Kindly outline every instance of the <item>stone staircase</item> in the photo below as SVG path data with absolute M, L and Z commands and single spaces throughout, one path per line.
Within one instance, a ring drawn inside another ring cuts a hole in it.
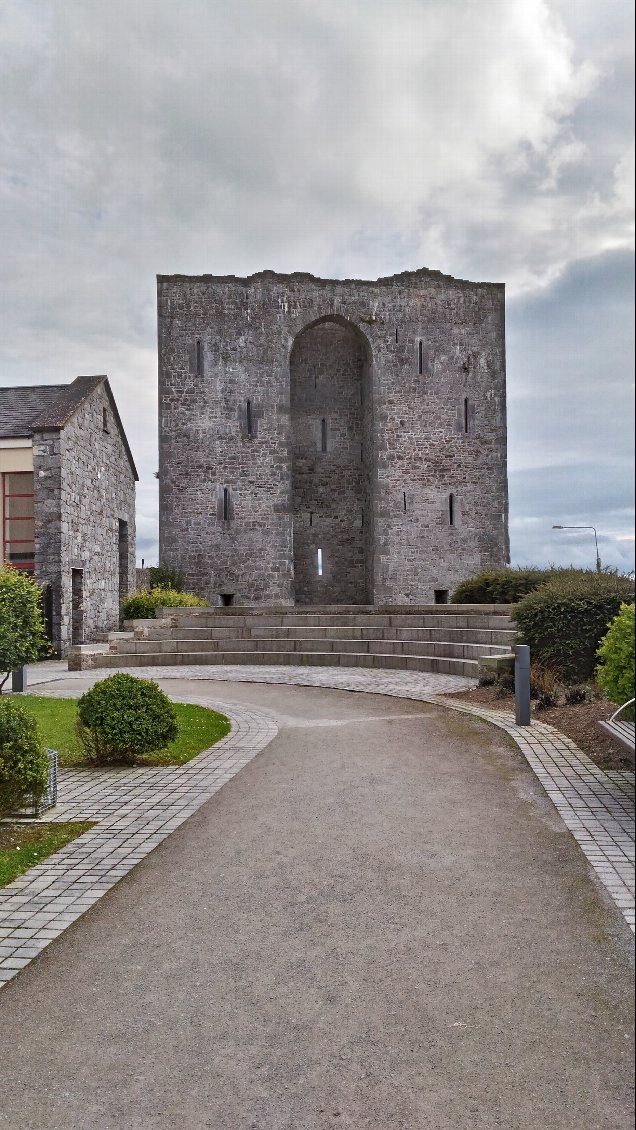
M 250 664 L 339 665 L 431 672 L 477 677 L 479 659 L 511 652 L 516 633 L 506 605 L 437 605 L 420 607 L 378 608 L 355 606 L 292 608 L 234 608 L 158 609 L 156 620 L 126 621 L 124 632 L 110 634 L 108 648 L 92 646 L 72 648 L 69 669 L 215 664 L 220 665 Z

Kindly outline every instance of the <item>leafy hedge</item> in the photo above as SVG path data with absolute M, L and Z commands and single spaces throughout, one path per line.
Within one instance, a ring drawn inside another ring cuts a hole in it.
M 635 696 L 635 604 L 623 604 L 619 612 L 610 625 L 608 631 L 601 641 L 598 653 L 601 663 L 597 670 L 597 680 L 611 702 L 621 705 Z
M 0 813 L 10 812 L 21 807 L 28 798 L 39 800 L 47 789 L 49 759 L 38 732 L 36 721 L 21 703 L 11 698 L 2 698 L 0 702 Z
M 517 624 L 522 641 L 530 646 L 532 658 L 548 665 L 563 679 L 570 681 L 583 681 L 594 676 L 597 649 L 610 621 L 618 614 L 622 603 L 634 603 L 634 586 L 630 579 L 613 572 L 589 572 L 563 571 L 556 574 L 539 588 L 523 597 L 511 612 L 511 617 Z
M 142 619 L 154 618 L 156 607 L 207 607 L 209 602 L 191 593 L 184 593 L 172 589 L 154 588 L 139 591 L 125 600 L 122 605 L 121 614 L 123 620 Z
M 486 570 L 462 583 L 452 592 L 451 603 L 462 604 L 515 603 L 525 595 L 539 587 L 551 576 L 550 571 L 537 568 L 514 569 L 506 568 Z
M 551 566 L 546 568 L 532 567 L 514 569 L 510 568 L 485 570 L 479 574 L 461 583 L 454 591 L 451 597 L 451 603 L 470 604 L 494 603 L 511 604 L 516 603 L 529 593 L 552 580 L 565 581 L 590 575 L 597 575 L 595 571 L 579 569 L 574 567 L 561 567 Z
M 97 764 L 113 762 L 134 763 L 138 756 L 163 748 L 178 736 L 178 725 L 174 706 L 156 683 L 123 673 L 119 673 L 98 682 L 79 699 L 77 731 L 89 760 Z

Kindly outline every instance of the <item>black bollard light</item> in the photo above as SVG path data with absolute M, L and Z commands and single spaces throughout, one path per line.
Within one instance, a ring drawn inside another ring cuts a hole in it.
M 530 649 L 528 645 L 517 644 L 515 648 L 515 720 L 517 725 L 525 726 L 531 724 L 530 696 Z

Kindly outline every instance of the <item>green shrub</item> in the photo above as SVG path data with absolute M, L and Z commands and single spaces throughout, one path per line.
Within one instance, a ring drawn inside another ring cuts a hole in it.
M 139 591 L 128 598 L 123 602 L 121 612 L 123 620 L 142 619 L 154 618 L 156 607 L 207 607 L 209 602 L 191 593 L 185 593 L 170 589 L 154 588 Z
M 12 698 L 5 698 L 0 701 L 0 813 L 10 812 L 22 806 L 27 799 L 39 800 L 47 789 L 49 758 L 40 739 L 35 719 L 20 703 Z
M 41 657 L 43 652 L 47 654 L 51 652 L 46 636 L 40 600 L 41 590 L 28 574 L 9 565 L 0 568 L 0 675 L 5 674 L 0 683 L 0 693 L 10 672 Z
M 617 614 L 623 602 L 634 603 L 633 581 L 612 571 L 599 573 L 564 570 L 553 575 L 552 579 L 522 598 L 511 613 L 511 617 L 517 624 L 523 642 L 530 646 L 532 658 L 550 667 L 559 678 L 565 681 L 585 681 L 593 676 L 598 646 L 610 620 Z
M 150 567 L 148 571 L 151 589 L 159 588 L 181 593 L 183 591 L 184 579 L 184 574 L 180 571 L 164 564 L 160 564 L 155 567 Z
M 174 706 L 154 682 L 119 673 L 98 682 L 79 699 L 77 731 L 89 761 L 96 763 L 121 762 L 132 764 L 140 756 L 163 748 L 178 736 L 178 726 Z
M 635 691 L 635 611 L 634 604 L 623 604 L 602 640 L 597 653 L 601 661 L 596 673 L 597 680 L 609 699 L 619 705 L 634 697 Z
M 545 582 L 549 575 L 548 571 L 535 568 L 518 569 L 504 568 L 481 571 L 480 574 L 461 583 L 452 594 L 451 603 L 465 604 L 516 603 L 519 599 Z
M 486 604 L 490 603 L 507 604 L 514 604 L 530 592 L 534 591 L 542 585 L 554 579 L 563 580 L 589 575 L 592 571 L 568 567 L 550 566 L 546 568 L 531 567 L 523 568 L 506 568 L 485 570 L 457 586 L 451 597 L 451 603 L 466 604 Z

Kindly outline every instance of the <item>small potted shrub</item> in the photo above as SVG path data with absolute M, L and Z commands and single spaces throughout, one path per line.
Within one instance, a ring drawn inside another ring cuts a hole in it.
M 9 565 L 0 566 L 0 693 L 11 672 L 50 653 L 51 649 L 47 639 L 40 605 L 41 589 L 27 574 Z

